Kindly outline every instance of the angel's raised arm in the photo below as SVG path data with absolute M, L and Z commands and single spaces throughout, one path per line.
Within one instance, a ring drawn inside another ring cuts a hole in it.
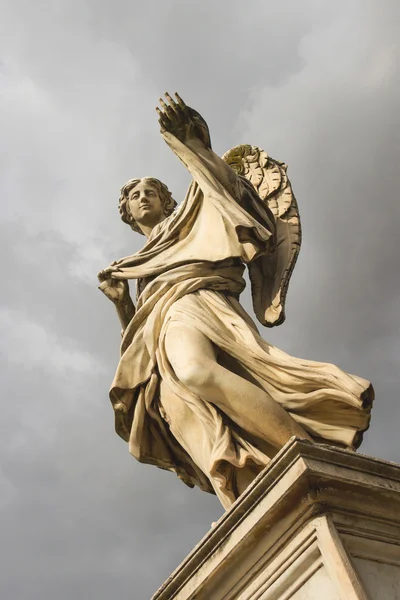
M 156 109 L 159 116 L 159 121 L 162 135 L 166 142 L 190 172 L 201 188 L 210 184 L 210 173 L 221 184 L 236 201 L 240 201 L 240 190 L 241 186 L 240 179 L 227 163 L 212 151 L 209 130 L 207 124 L 198 112 L 187 106 L 177 93 L 175 102 L 169 94 L 165 94 L 168 104 L 164 100 L 160 99 L 161 108 Z

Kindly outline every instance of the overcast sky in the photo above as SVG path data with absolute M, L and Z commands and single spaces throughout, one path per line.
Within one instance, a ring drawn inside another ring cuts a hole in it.
M 120 326 L 111 304 L 97 289 L 96 273 L 115 259 L 137 251 L 144 240 L 120 221 L 117 208 L 119 189 L 128 178 L 150 175 L 164 180 L 179 201 L 191 179 L 161 139 L 154 108 L 161 93 L 175 90 L 209 122 L 215 151 L 221 154 L 238 143 L 258 144 L 273 157 L 287 162 L 303 221 L 303 248 L 289 289 L 286 324 L 276 329 L 262 331 L 265 338 L 293 355 L 336 363 L 346 370 L 371 380 L 377 391 L 371 429 L 366 435 L 361 452 L 400 462 L 399 359 L 400 334 L 399 269 L 399 82 L 396 74 L 399 0 L 348 0 L 338 3 L 321 0 L 270 1 L 202 0 L 3 0 L 0 19 L 1 223 L 2 288 L 0 314 L 3 397 L 0 428 L 1 598 L 5 600 L 110 600 L 147 600 L 223 512 L 216 497 L 186 487 L 174 475 L 136 462 L 115 432 L 108 391 L 118 360 Z

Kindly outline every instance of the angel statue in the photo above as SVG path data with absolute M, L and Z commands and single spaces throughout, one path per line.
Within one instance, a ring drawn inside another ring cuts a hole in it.
M 175 100 L 167 93 L 157 109 L 162 137 L 194 178 L 183 201 L 178 207 L 165 183 L 153 178 L 131 179 L 122 188 L 118 206 L 122 220 L 148 239 L 140 251 L 117 261 L 99 273 L 100 290 L 114 303 L 123 328 L 120 359 L 110 392 L 117 432 L 129 445 L 130 453 L 138 460 L 175 472 L 184 483 L 215 494 L 227 509 L 292 436 L 356 450 L 369 423 L 374 390 L 368 381 L 344 372 L 334 365 L 292 357 L 265 341 L 238 300 L 245 286 L 243 271 L 248 267 L 255 315 L 262 325 L 270 327 L 283 323 L 286 290 L 300 248 L 301 234 L 298 209 L 284 165 L 256 147 L 240 144 L 220 158 L 212 151 L 208 125 L 197 111 L 188 107 L 177 94 Z M 130 296 L 128 280 L 136 280 L 137 291 L 136 308 Z

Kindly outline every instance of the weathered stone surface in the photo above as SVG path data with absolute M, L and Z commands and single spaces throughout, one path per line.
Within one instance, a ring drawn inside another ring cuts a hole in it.
M 162 135 L 169 147 L 188 169 L 194 179 L 184 200 L 178 207 L 166 185 L 154 178 L 131 179 L 122 187 L 119 208 L 123 221 L 148 239 L 141 251 L 115 262 L 99 274 L 100 289 L 115 305 L 123 330 L 121 357 L 110 392 L 118 434 L 128 442 L 131 454 L 140 461 L 173 471 L 187 484 L 216 494 L 226 509 L 233 503 L 291 437 L 322 441 L 353 449 L 360 445 L 363 432 L 368 428 L 373 394 L 372 386 L 363 378 L 346 373 L 335 365 L 292 357 L 265 341 L 237 299 L 245 286 L 243 271 L 248 267 L 255 314 L 262 325 L 271 326 L 283 323 L 285 298 L 289 280 L 299 250 L 301 238 L 299 214 L 285 164 L 270 157 L 256 146 L 239 145 L 221 158 L 212 151 L 208 127 L 203 118 L 178 97 L 176 102 L 167 96 L 169 105 L 161 100 L 162 110 L 158 110 Z M 128 279 L 137 280 L 137 302 L 136 307 L 129 294 Z
M 152 600 L 220 600 L 284 600 L 289 599 L 394 600 L 400 598 L 400 466 L 351 452 L 292 439 L 215 525 L 155 595 Z

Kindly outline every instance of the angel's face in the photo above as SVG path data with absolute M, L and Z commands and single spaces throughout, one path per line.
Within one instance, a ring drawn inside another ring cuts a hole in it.
M 165 217 L 161 199 L 155 186 L 143 179 L 134 188 L 130 190 L 128 197 L 129 212 L 134 220 L 140 225 L 144 225 L 148 227 L 152 227 L 161 222 Z

